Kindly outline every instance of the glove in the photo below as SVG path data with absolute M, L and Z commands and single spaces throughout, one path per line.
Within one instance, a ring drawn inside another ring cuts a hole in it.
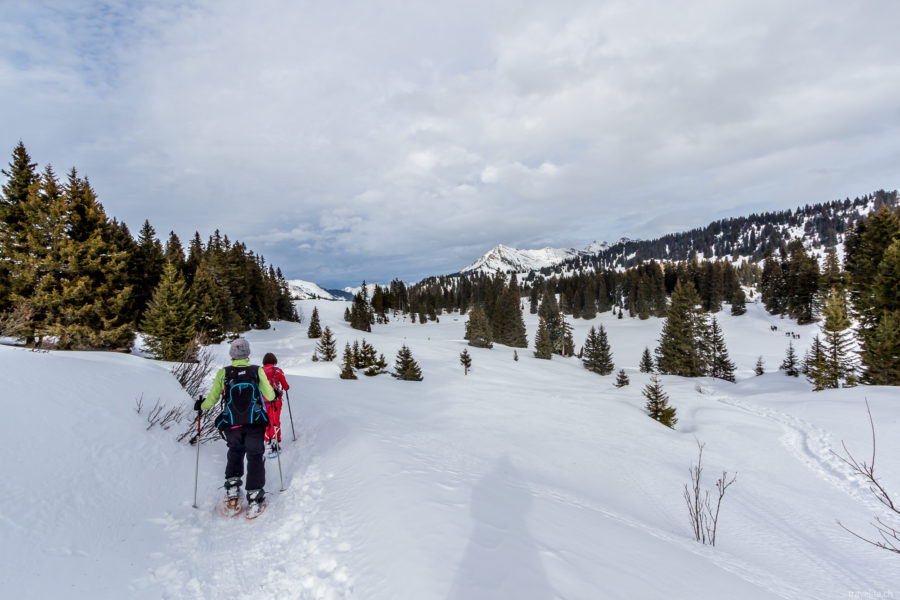
M 201 412 L 201 406 L 204 400 L 201 396 L 196 401 L 194 405 L 194 411 Z

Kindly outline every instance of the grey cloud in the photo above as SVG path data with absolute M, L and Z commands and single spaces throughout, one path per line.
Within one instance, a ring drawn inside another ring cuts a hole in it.
M 12 17 L 0 26 L 0 125 L 10 149 L 21 137 L 36 160 L 63 169 L 73 164 L 90 176 L 108 211 L 136 227 L 147 217 L 161 231 L 206 235 L 216 228 L 249 242 L 290 276 L 332 285 L 426 275 L 462 267 L 495 244 L 581 246 L 593 240 L 654 236 L 739 211 L 772 210 L 895 186 L 900 119 L 897 109 L 900 42 L 891 27 L 900 15 L 897 3 L 793 2 L 512 2 L 427 4 L 346 2 L 340 4 L 174 0 L 143 7 L 105 3 L 12 4 Z

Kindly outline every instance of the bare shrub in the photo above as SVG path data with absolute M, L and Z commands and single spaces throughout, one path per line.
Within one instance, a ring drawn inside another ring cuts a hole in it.
M 196 335 L 187 346 L 181 361 L 174 366 L 171 371 L 183 388 L 193 400 L 205 398 L 207 392 L 206 383 L 215 368 L 213 354 L 208 347 L 204 346 L 205 337 L 202 332 Z M 204 443 L 221 438 L 215 426 L 215 417 L 220 411 L 214 408 L 200 414 L 200 427 L 199 442 Z M 177 441 L 181 442 L 186 441 L 192 445 L 197 443 L 197 418 L 192 418 L 188 427 L 178 436 Z
M 199 442 L 204 443 L 221 439 L 218 429 L 215 426 L 216 419 L 221 411 L 216 409 L 221 405 L 221 399 L 215 407 L 200 414 L 200 427 Z M 187 441 L 188 444 L 193 445 L 197 442 L 198 437 L 197 426 L 197 418 L 195 415 L 190 421 L 189 425 L 177 438 L 177 442 L 182 442 Z
M 151 430 L 154 426 L 158 426 L 164 430 L 167 430 L 176 424 L 180 424 L 184 420 L 185 414 L 184 406 L 178 406 L 170 408 L 157 399 L 154 405 L 147 413 L 146 418 L 148 425 L 146 430 Z M 136 411 L 140 414 L 143 407 L 143 395 L 136 402 Z
M 873 496 L 895 516 L 900 517 L 900 509 L 893 501 L 888 492 L 875 475 L 876 439 L 873 419 L 867 399 L 866 406 L 871 429 L 872 443 L 872 454 L 870 462 L 860 462 L 849 451 L 842 440 L 842 446 L 844 451 L 844 455 L 831 451 L 834 455 L 850 467 L 855 475 L 861 478 L 867 483 L 869 490 Z M 866 537 L 851 530 L 838 521 L 839 525 L 846 531 L 869 544 L 881 549 L 900 554 L 900 528 L 887 524 L 880 516 L 876 516 L 871 524 L 879 534 L 874 539 Z
M 716 544 L 717 526 L 722 501 L 726 491 L 736 481 L 736 475 L 729 480 L 727 471 L 723 471 L 721 476 L 716 482 L 717 497 L 714 506 L 710 496 L 710 490 L 701 490 L 702 464 L 702 455 L 705 444 L 701 444 L 698 439 L 698 460 L 696 465 L 692 465 L 689 471 L 691 475 L 691 483 L 684 486 L 683 495 L 688 508 L 691 525 L 696 541 L 713 546 Z
M 214 358 L 211 351 L 203 344 L 205 337 L 202 332 L 196 335 L 186 347 L 181 360 L 172 367 L 171 372 L 192 399 L 203 393 L 203 386 L 213 369 Z

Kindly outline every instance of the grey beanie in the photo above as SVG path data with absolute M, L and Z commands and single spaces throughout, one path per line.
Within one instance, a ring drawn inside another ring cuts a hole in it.
M 234 360 L 250 358 L 250 346 L 248 341 L 244 338 L 238 338 L 232 342 L 229 352 L 230 357 Z

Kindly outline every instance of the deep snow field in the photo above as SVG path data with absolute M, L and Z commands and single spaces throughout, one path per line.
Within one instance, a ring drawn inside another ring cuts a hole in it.
M 871 459 L 871 440 L 864 400 L 870 401 L 878 438 L 876 472 L 900 500 L 900 392 L 895 388 L 862 387 L 813 393 L 808 382 L 778 373 L 791 330 L 800 356 L 818 329 L 769 316 L 755 303 L 742 318 L 719 313 L 739 383 L 665 376 L 661 380 L 678 414 L 674 431 L 645 416 L 641 389 L 649 377 L 636 369 L 643 348 L 656 346 L 661 320 L 614 319 L 608 312 L 591 321 L 574 320 L 577 347 L 591 325 L 606 325 L 617 369 L 625 367 L 632 385 L 616 390 L 613 377 L 589 373 L 576 358 L 535 360 L 529 350 L 499 347 L 469 350 L 474 362 L 468 377 L 459 362 L 466 318 L 451 314 L 425 325 L 398 320 L 364 335 L 343 322 L 344 302 L 302 301 L 304 324 L 276 323 L 273 329 L 248 333 L 254 362 L 274 351 L 292 386 L 290 397 L 297 442 L 284 412 L 283 493 L 276 460 L 267 461 L 269 508 L 257 521 L 220 518 L 213 511 L 222 490 L 226 446 L 220 440 L 200 447 L 198 509 L 192 509 L 196 450 L 174 440 L 187 423 L 163 432 L 135 412 L 135 401 L 143 394 L 145 411 L 155 402 L 192 404 L 163 364 L 129 354 L 40 352 L 0 346 L 7 373 L 0 430 L 7 455 L 0 498 L 0 593 L 5 598 L 275 598 L 388 600 L 565 599 L 643 599 L 900 598 L 900 565 L 897 556 L 871 547 L 839 528 L 836 519 L 868 536 L 872 517 L 887 514 L 831 451 L 845 442 L 859 459 Z M 313 307 L 335 332 L 340 352 L 346 341 L 365 338 L 393 364 L 398 348 L 406 342 L 424 372 L 424 382 L 400 382 L 387 375 L 340 381 L 340 364 L 310 361 L 316 342 L 305 337 Z M 738 476 L 724 498 L 715 549 L 692 538 L 682 490 L 697 455 L 697 439 L 704 443 L 704 487 L 711 488 L 723 469 Z M 752 370 L 761 354 L 768 373 L 756 378 Z M 537 317 L 526 313 L 529 340 L 533 341 Z M 225 365 L 227 343 L 214 349 Z

